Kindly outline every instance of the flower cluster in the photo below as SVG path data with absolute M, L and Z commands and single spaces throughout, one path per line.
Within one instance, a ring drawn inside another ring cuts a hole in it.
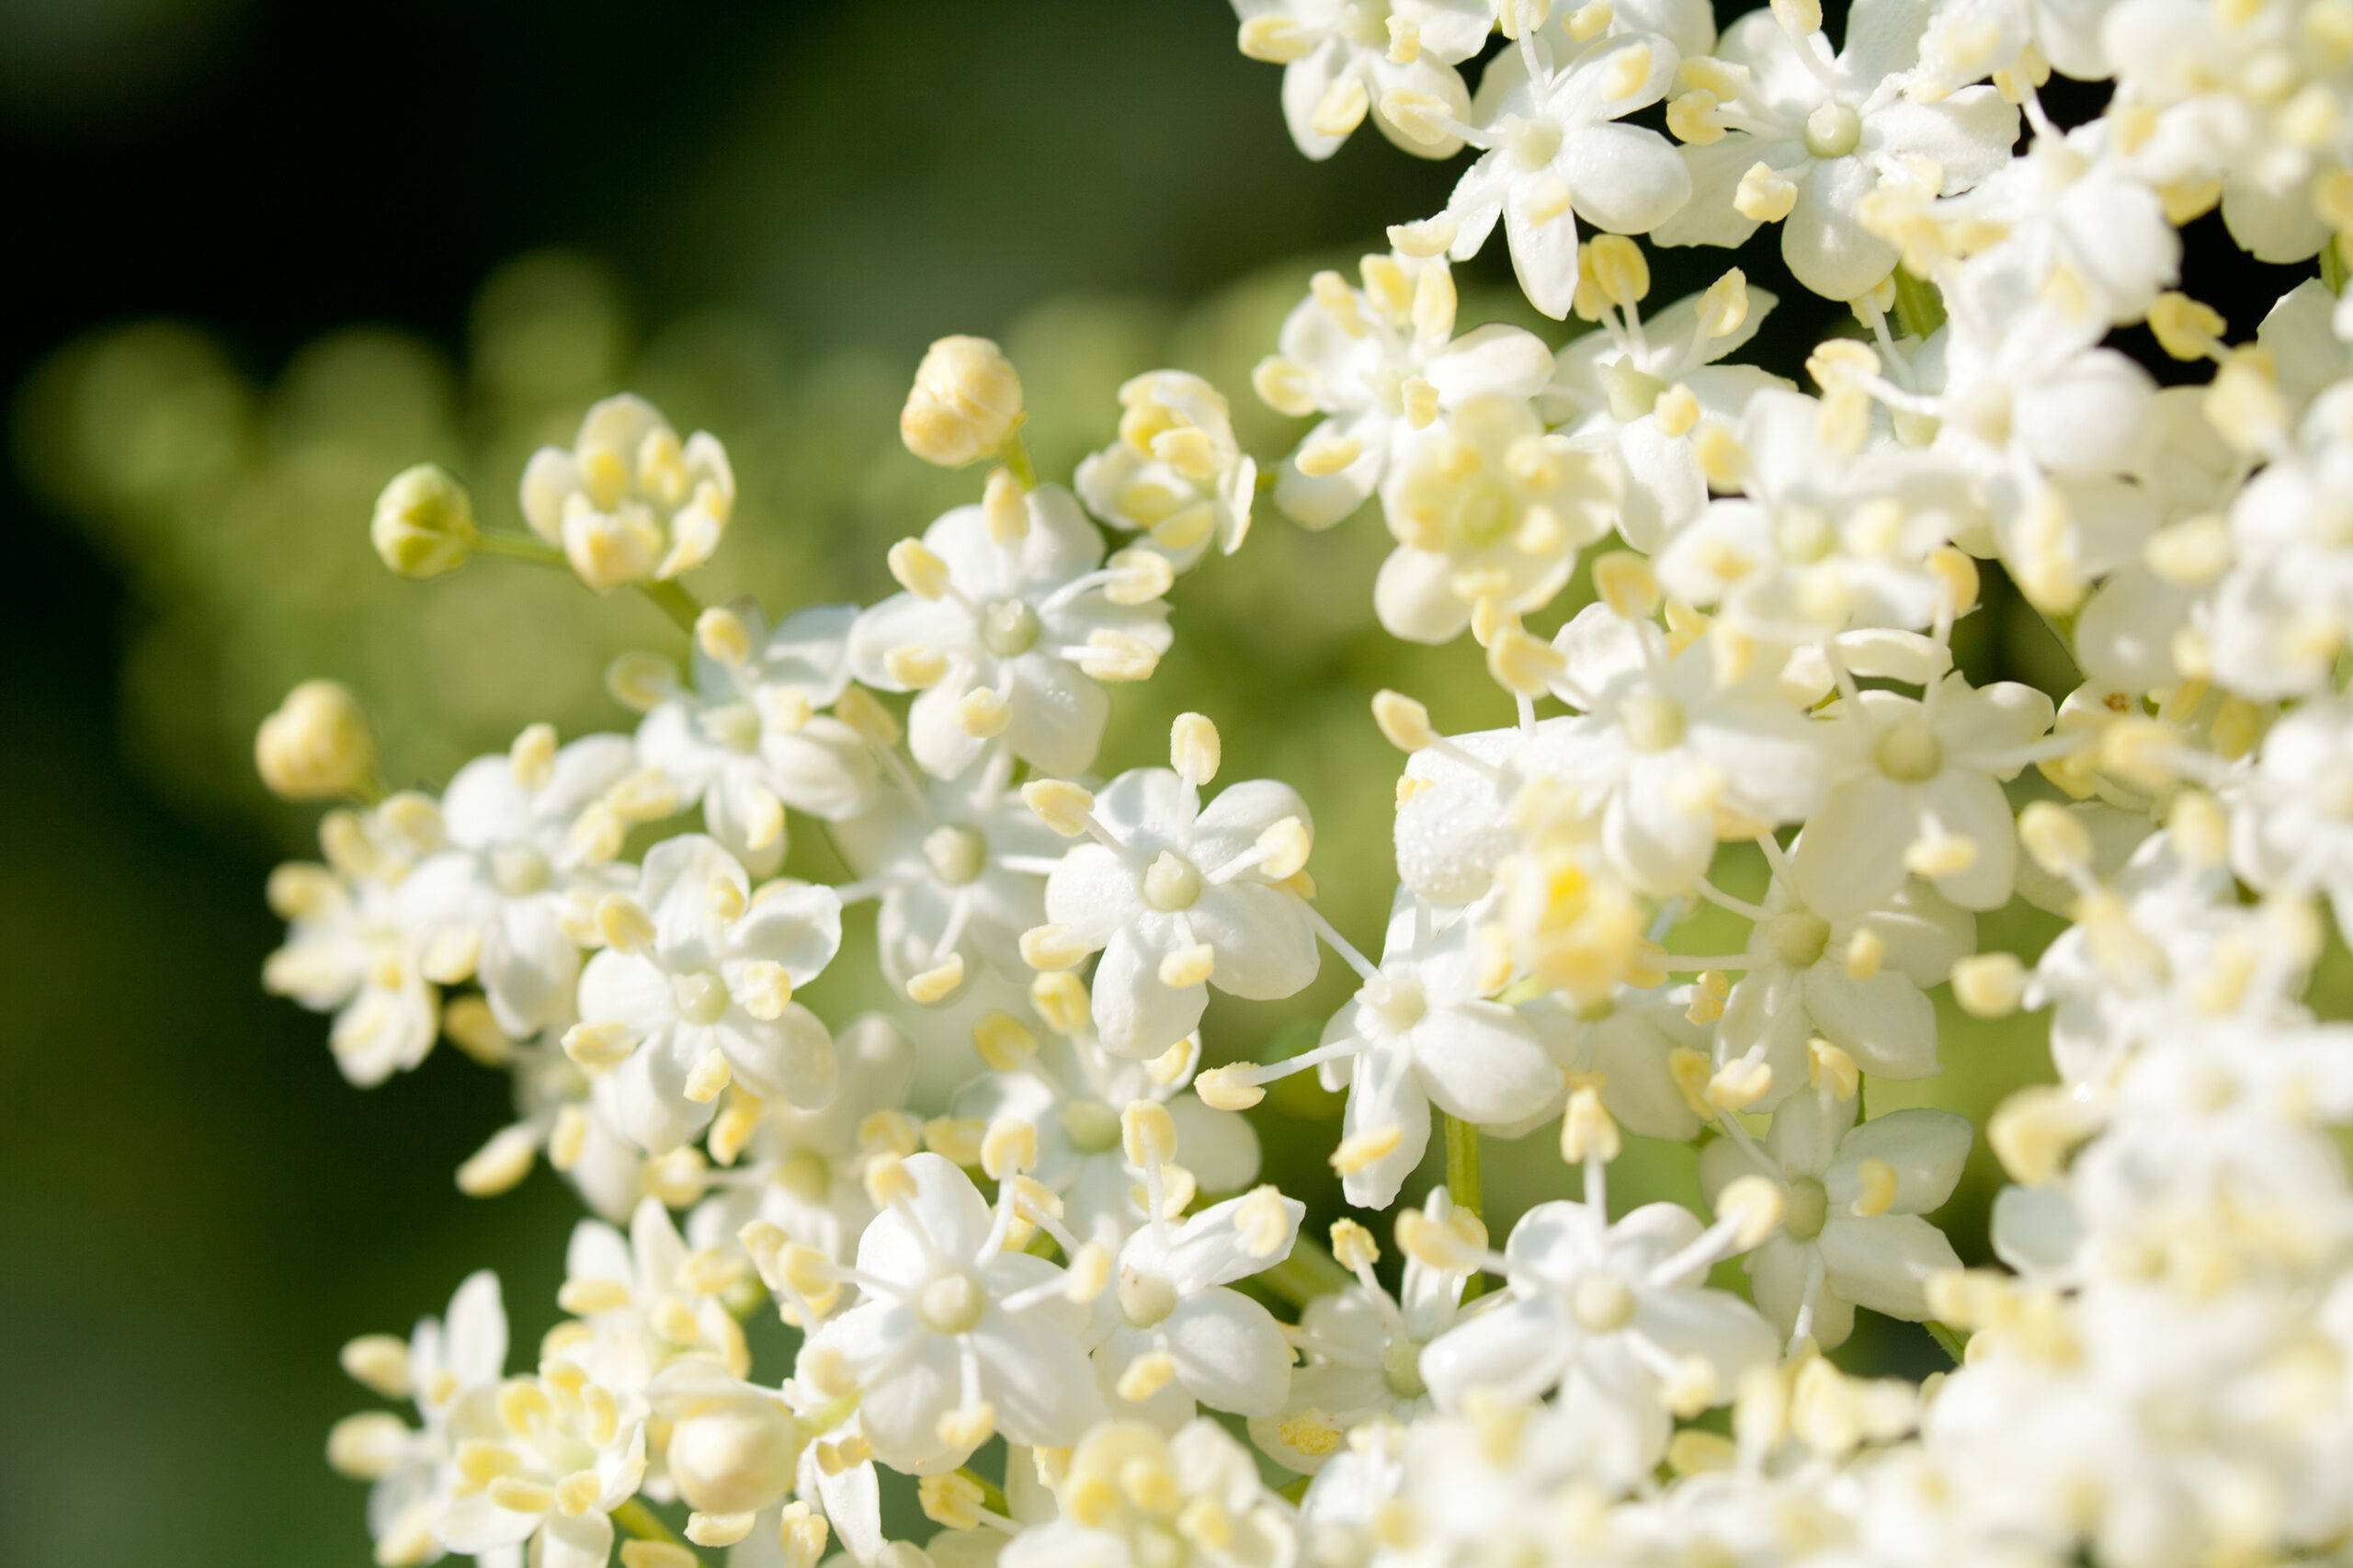
M 372 530 L 392 569 L 425 577 L 500 552 L 649 595 L 692 642 L 609 671 L 635 729 L 563 742 L 540 724 L 430 792 L 392 792 L 355 698 L 310 682 L 261 727 L 257 761 L 281 795 L 329 800 L 320 863 L 283 867 L 269 897 L 291 927 L 266 983 L 333 1019 L 335 1059 L 362 1086 L 416 1065 L 441 1037 L 511 1077 L 514 1116 L 458 1174 L 470 1194 L 511 1188 L 543 1157 L 588 1205 L 534 1369 L 510 1376 L 496 1280 L 478 1274 L 410 1337 L 354 1340 L 351 1374 L 418 1415 L 358 1415 L 335 1428 L 333 1462 L 370 1481 L 378 1561 L 520 1563 L 675 1568 L 716 1547 L 739 1563 L 985 1562 L 1030 1568 L 1588 1562 L 2186 1564 L 2323 1558 L 2353 1539 L 2353 1040 L 2314 999 L 2315 974 L 2353 915 L 2353 309 L 2337 301 L 2353 221 L 2353 12 L 2327 0 L 1858 0 L 1834 46 L 1815 0 L 1777 0 L 1722 28 L 1697 0 L 1235 0 L 1244 54 L 1283 65 L 1282 110 L 1302 153 L 1324 158 L 1365 120 L 1418 156 L 1472 156 L 1442 212 L 1402 222 L 1353 275 L 1317 273 L 1253 379 L 1267 404 L 1312 424 L 1289 453 L 1246 453 L 1218 389 L 1170 369 L 1121 388 L 1117 438 L 1058 487 L 1033 472 L 1018 376 L 985 339 L 935 345 L 901 421 L 916 457 L 985 471 L 976 498 L 888 550 L 898 594 L 869 607 L 701 606 L 677 580 L 718 547 L 735 490 L 721 444 L 616 397 L 521 475 L 527 536 L 482 529 L 458 481 L 427 468 L 394 479 Z M 1393 637 L 1457 647 L 1504 722 L 1449 734 L 1407 693 L 1366 694 L 1398 751 L 1388 928 L 1362 949 L 1317 908 L 1315 812 L 1289 784 L 1231 778 L 1210 716 L 1173 715 L 1165 766 L 1103 767 L 1112 686 L 1149 681 L 1174 639 L 1167 596 L 1274 513 L 1321 529 L 1370 507 L 1394 540 L 1370 608 Z M 1976 1017 L 2047 1012 L 2052 1072 L 1977 1125 L 1941 1108 L 1865 1109 L 1871 1086 L 1937 1075 L 1942 992 Z M 1789 276 L 1849 317 L 1782 375 L 1738 362 L 1777 301 L 1733 267 L 1698 295 L 1652 309 L 1649 245 L 1743 247 L 1773 223 Z M 1261 1176 L 1252 1108 L 1306 1071 L 1346 1104 L 1329 1160 L 1349 1212 L 1321 1219 Z M 2217 205 L 2231 243 L 2263 262 L 2321 261 L 2245 340 L 2179 287 L 2183 227 Z M 1963 674 L 1952 640 L 1997 584 L 2046 620 L 2081 675 L 2062 693 Z M 1529 304 L 1580 329 L 1559 347 L 1513 324 L 1464 325 L 1453 275 L 1498 227 Z M 1494 1236 L 1480 1213 L 1482 1152 L 1556 1127 L 1561 1191 Z M 1859 1312 L 1925 1325 L 1955 1366 L 1916 1384 L 1838 1367 Z M 802 996 L 841 955 L 846 921 L 869 921 L 892 1009 L 827 1022 Z M 1354 978 L 1320 1036 L 1277 1055 L 1224 1003 L 1295 997 L 1332 964 Z M 1703 1206 L 1610 1200 L 1629 1140 L 1695 1147 Z M 2008 1178 L 1973 1267 L 1937 1221 L 1980 1134 Z M 2024 902 L 2065 922 L 2039 958 L 1981 949 L 1979 922 Z M 2063 127 L 2042 101 L 2052 71 L 2113 84 L 2097 116 Z M 782 875 L 797 832 L 822 833 L 849 869 L 834 885 Z M 793 1331 L 790 1368 L 754 1368 L 745 1323 L 772 1312 Z M 938 1534 L 892 1540 L 883 1499 L 907 1485 Z M 1696 953 L 1688 923 L 1746 931 Z M 1447 1184 L 1404 1196 L 1434 1149 Z

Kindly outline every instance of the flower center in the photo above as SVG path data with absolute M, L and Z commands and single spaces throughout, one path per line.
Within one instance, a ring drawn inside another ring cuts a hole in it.
M 964 824 L 945 824 L 931 831 L 922 842 L 922 851 L 934 874 L 942 883 L 958 888 L 976 880 L 985 864 L 986 843 L 976 830 Z
M 1041 631 L 1038 615 L 1026 601 L 1017 598 L 995 600 L 985 606 L 980 617 L 979 641 L 989 653 L 1000 658 L 1012 658 L 1029 652 L 1038 641 Z
M 715 743 L 740 753 L 750 753 L 757 748 L 761 736 L 761 724 L 758 713 L 749 703 L 736 702 L 710 709 L 702 715 L 702 727 Z
M 1802 1178 L 1789 1184 L 1783 1217 L 1783 1227 L 1792 1239 L 1802 1242 L 1812 1241 L 1819 1235 L 1827 1218 L 1827 1198 L 1825 1188 L 1819 1180 Z
M 1514 159 L 1524 168 L 1536 169 L 1551 163 L 1561 148 L 1563 135 L 1557 122 L 1541 119 L 1523 119 L 1516 121 L 1506 133 L 1505 143 Z
M 676 976 L 673 981 L 674 996 L 680 1016 L 691 1023 L 707 1026 L 716 1023 L 726 1012 L 730 1000 L 727 989 L 721 978 L 710 971 L 699 971 Z
M 1129 1325 L 1141 1329 L 1154 1327 L 1169 1316 L 1178 1303 L 1177 1292 L 1172 1283 L 1159 1274 L 1122 1271 L 1118 1285 L 1119 1302 Z
M 946 1336 L 970 1333 L 981 1321 L 987 1301 L 983 1290 L 971 1273 L 959 1269 L 937 1275 L 923 1287 L 916 1301 L 916 1316 L 927 1330 Z
M 1619 711 L 1620 723 L 1629 744 L 1638 752 L 1648 754 L 1667 750 L 1681 742 L 1685 732 L 1685 717 L 1679 707 L 1668 699 L 1651 693 L 1638 693 L 1620 705 Z
M 552 869 L 545 856 L 532 846 L 522 845 L 506 845 L 495 850 L 489 860 L 492 879 L 499 890 L 510 897 L 522 897 L 540 892 L 548 886 L 552 878 Z
M 1483 467 L 1477 476 L 1456 487 L 1453 514 L 1453 535 L 1461 546 L 1472 550 L 1484 550 L 1503 540 L 1512 531 L 1513 511 L 1508 493 Z
M 1061 1108 L 1060 1114 L 1065 1137 L 1075 1153 L 1085 1155 L 1102 1154 L 1118 1146 L 1122 1139 L 1119 1114 L 1102 1100 L 1072 1100 Z
M 1763 923 L 1761 932 L 1768 946 L 1783 963 L 1792 968 L 1808 968 L 1819 960 L 1825 949 L 1831 933 L 1829 924 L 1818 916 L 1803 910 L 1790 910 L 1773 915 Z
M 1418 1363 L 1422 1346 L 1410 1339 L 1400 1337 L 1386 1345 L 1381 1357 L 1381 1369 L 1384 1380 L 1391 1392 L 1402 1399 L 1415 1399 L 1426 1395 L 1427 1387 L 1418 1370 Z
M 1142 885 L 1142 898 L 1151 908 L 1163 913 L 1177 913 L 1190 908 L 1199 899 L 1202 884 L 1199 873 L 1188 860 L 1172 851 L 1162 850 L 1145 872 Z
M 1611 416 L 1621 423 L 1631 423 L 1652 413 L 1666 383 L 1635 367 L 1628 360 L 1620 359 L 1600 366 L 1599 375 L 1607 393 Z
M 832 1172 L 830 1163 L 822 1155 L 809 1150 L 797 1150 L 779 1162 L 772 1178 L 778 1187 L 806 1201 L 816 1202 L 824 1200 L 832 1189 Z
M 1833 531 L 1829 518 L 1818 509 L 1809 506 L 1790 506 L 1779 509 L 1774 520 L 1775 546 L 1785 559 L 1794 563 L 1809 564 L 1818 562 L 1829 553 L 1833 544 Z
M 1579 1279 L 1571 1296 L 1571 1317 L 1587 1333 L 1598 1335 L 1617 1332 L 1631 1321 L 1636 1304 L 1632 1291 L 1624 1280 L 1614 1274 L 1600 1271 Z
M 1855 152 L 1860 141 L 1861 123 L 1859 115 L 1851 106 L 1833 98 L 1819 105 L 1806 119 L 1802 141 L 1809 154 L 1817 159 L 1832 159 L 1844 157 Z
M 1410 972 L 1385 971 L 1378 982 L 1368 983 L 1359 992 L 1359 998 L 1389 1031 L 1403 1032 L 1421 1022 L 1427 1010 L 1427 994 L 1419 979 Z
M 1884 777 L 1900 783 L 1918 783 L 1933 778 L 1942 769 L 1942 746 L 1927 721 L 1915 713 L 1892 724 L 1878 737 L 1873 753 L 1877 764 Z

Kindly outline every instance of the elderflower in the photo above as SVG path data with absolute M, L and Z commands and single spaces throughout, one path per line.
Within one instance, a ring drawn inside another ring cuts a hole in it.
M 732 514 L 736 484 L 724 450 L 715 437 L 699 430 L 683 442 L 656 409 L 642 399 L 623 393 L 589 408 L 571 449 L 546 446 L 534 454 L 522 477 L 521 507 L 524 518 L 542 540 L 560 549 L 583 582 L 600 592 L 634 583 L 666 581 L 704 562 L 715 551 Z

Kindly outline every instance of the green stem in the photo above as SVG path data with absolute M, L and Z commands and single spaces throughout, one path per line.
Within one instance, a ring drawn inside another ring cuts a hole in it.
M 475 542 L 480 552 L 535 564 L 570 569 L 570 563 L 562 550 L 532 535 L 501 530 L 483 530 Z M 636 585 L 644 597 L 682 630 L 691 634 L 703 607 L 683 585 L 674 581 L 653 580 Z
M 1445 1176 L 1449 1192 L 1457 1211 L 1466 1211 L 1483 1221 L 1480 1135 L 1476 1126 L 1448 1114 L 1433 1111 L 1442 1126 L 1445 1154 Z M 1474 1299 L 1483 1290 L 1483 1278 L 1474 1272 L 1465 1282 L 1463 1301 Z
M 1008 437 L 997 455 L 1025 493 L 1035 490 L 1039 483 L 1034 464 L 1024 439 L 1017 429 Z
M 1895 298 L 1895 315 L 1900 330 L 1906 335 L 1924 340 L 1944 323 L 1945 313 L 1939 291 L 1934 284 L 1898 267 L 1893 275 Z
M 646 598 L 690 636 L 694 631 L 703 606 L 676 581 L 654 580 L 639 583 L 637 586 Z
M 632 1497 L 610 1512 L 613 1522 L 636 1539 L 682 1546 L 682 1541 L 640 1498 Z
M 1335 1292 L 1355 1283 L 1354 1276 L 1341 1267 L 1321 1244 L 1302 1234 L 1289 1256 L 1254 1278 L 1260 1283 L 1295 1306 L 1302 1307 L 1319 1296 Z
M 485 555 L 503 555 L 510 561 L 527 561 L 537 566 L 569 566 L 563 551 L 536 534 L 507 533 L 504 528 L 485 528 L 474 538 L 474 549 Z
M 2320 276 L 2325 286 L 2333 294 L 2343 295 L 2347 278 L 2347 269 L 2341 241 L 2333 233 L 2321 250 L 2319 257 Z
M 996 1514 L 1009 1517 L 1010 1509 L 1006 1494 L 1000 1486 L 976 1472 L 970 1466 L 961 1467 L 957 1473 L 978 1487 L 982 1494 L 982 1506 Z
M 1930 1335 L 1958 1367 L 1964 1361 L 1965 1342 L 1952 1329 L 1939 1322 L 1929 1320 L 1923 1324 Z

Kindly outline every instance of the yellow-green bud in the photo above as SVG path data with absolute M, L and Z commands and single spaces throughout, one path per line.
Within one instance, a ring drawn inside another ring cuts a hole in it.
M 441 467 L 430 463 L 413 466 L 395 476 L 379 495 L 370 527 L 371 540 L 381 561 L 397 575 L 414 579 L 426 579 L 449 572 L 466 563 L 479 535 L 468 490 Z

